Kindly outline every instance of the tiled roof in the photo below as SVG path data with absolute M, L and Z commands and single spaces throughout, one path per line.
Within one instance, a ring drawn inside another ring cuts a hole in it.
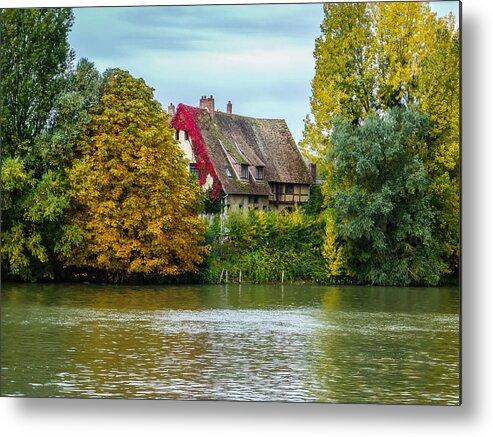
M 271 182 L 277 182 L 307 184 L 311 184 L 312 180 L 307 166 L 304 162 L 286 123 L 284 119 L 260 119 L 232 114 L 216 112 L 213 120 L 219 127 L 224 135 L 242 149 L 252 165 L 263 165 L 256 162 L 265 163 L 265 169 L 264 178 Z
M 310 173 L 298 150 L 285 121 L 280 119 L 259 119 L 215 111 L 213 119 L 206 110 L 179 105 L 179 111 L 191 110 L 196 111 L 196 123 L 204 142 L 205 147 L 216 172 L 218 178 L 225 193 L 232 194 L 272 195 L 268 182 L 278 182 L 304 184 L 312 184 L 312 179 Z M 254 175 L 256 166 L 264 166 L 264 180 L 257 180 L 249 173 L 249 180 L 239 179 L 234 164 L 248 164 Z

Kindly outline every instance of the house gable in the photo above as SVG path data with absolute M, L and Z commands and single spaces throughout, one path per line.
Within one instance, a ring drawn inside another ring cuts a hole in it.
M 216 111 L 211 115 L 211 105 L 203 109 L 179 104 L 170 124 L 176 129 L 188 132 L 192 150 L 196 158 L 199 183 L 203 185 L 209 173 L 213 181 L 212 199 L 213 194 L 217 197 L 221 188 L 227 195 L 244 195 L 256 200 L 256 196 L 264 196 L 274 202 L 279 198 L 272 189 L 274 185 L 279 192 L 279 186 L 286 184 L 290 186 L 305 185 L 305 189 L 295 188 L 296 193 L 303 193 L 303 196 L 293 197 L 293 203 L 306 202 L 312 180 L 309 170 L 298 150 L 285 121 L 278 119 L 259 119 Z M 286 192 L 286 188 L 281 188 L 282 193 Z

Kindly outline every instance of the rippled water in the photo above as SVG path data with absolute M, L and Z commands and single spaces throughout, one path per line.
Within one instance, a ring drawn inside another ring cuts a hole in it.
M 251 400 L 365 403 L 400 403 L 457 404 L 459 399 L 459 291 L 455 288 L 406 288 L 224 285 L 220 286 L 114 286 L 50 284 L 3 284 L 2 289 L 1 338 L 1 394 L 15 396 L 98 397 Z

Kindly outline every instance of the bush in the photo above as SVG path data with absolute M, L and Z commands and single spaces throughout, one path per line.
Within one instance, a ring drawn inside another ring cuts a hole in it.
M 325 221 L 323 217 L 314 217 L 297 210 L 291 213 L 263 212 L 250 209 L 246 215 L 241 211 L 229 213 L 225 221 L 228 237 L 222 244 L 218 239 L 219 234 L 213 223 L 209 228 L 207 235 L 207 242 L 212 245 L 212 251 L 201 272 L 201 279 L 208 283 L 218 283 L 223 270 L 228 270 L 229 280 L 238 280 L 241 271 L 242 281 L 257 283 L 280 282 L 284 273 L 284 281 L 306 281 L 325 282 L 327 274 L 321 246 L 325 229 Z

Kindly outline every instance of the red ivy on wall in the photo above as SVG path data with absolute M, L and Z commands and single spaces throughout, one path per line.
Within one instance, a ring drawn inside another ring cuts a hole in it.
M 212 188 L 210 195 L 211 200 L 218 200 L 221 189 L 221 185 L 218 178 L 209 155 L 206 150 L 202 136 L 198 127 L 198 122 L 197 118 L 200 110 L 197 108 L 179 104 L 175 114 L 172 118 L 170 123 L 173 129 L 187 131 L 191 142 L 192 150 L 197 161 L 198 177 L 200 186 L 204 185 L 208 174 L 210 174 L 213 180 Z

